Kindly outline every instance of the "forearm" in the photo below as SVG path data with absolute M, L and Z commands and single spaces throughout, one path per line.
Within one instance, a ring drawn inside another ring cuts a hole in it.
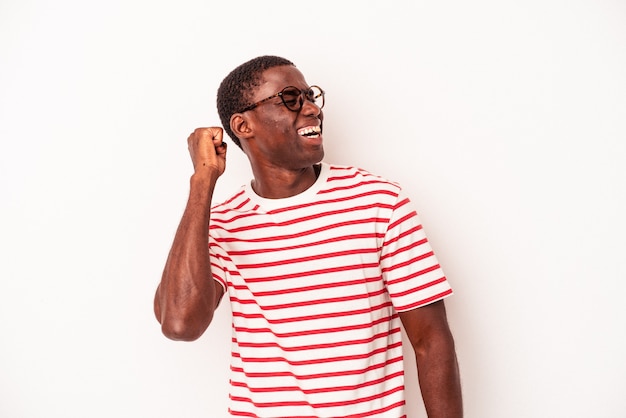
M 459 370 L 454 347 L 454 342 L 451 334 L 444 332 L 443 334 L 429 341 L 428 346 L 416 353 L 420 386 L 428 418 L 459 418 L 463 417 L 462 399 Z
M 212 176 L 202 176 L 194 175 L 191 180 L 189 199 L 175 236 L 155 298 L 155 312 L 165 335 L 174 340 L 193 340 L 199 337 L 206 329 L 211 321 L 216 304 L 217 296 L 211 274 L 208 247 L 208 233 L 211 199 L 216 179 Z

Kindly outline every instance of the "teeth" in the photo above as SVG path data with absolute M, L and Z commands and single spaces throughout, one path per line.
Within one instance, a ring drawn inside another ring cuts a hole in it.
M 316 134 L 320 134 L 322 129 L 318 126 L 311 126 L 309 127 L 303 128 L 299 130 L 298 129 L 298 134 L 304 136 Z

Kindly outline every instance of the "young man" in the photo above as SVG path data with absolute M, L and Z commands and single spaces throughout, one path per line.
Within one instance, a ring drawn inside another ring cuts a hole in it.
M 211 199 L 216 182 L 225 169 L 226 148 L 221 127 L 198 128 L 187 138 L 194 169 L 188 202 L 179 226 L 155 298 L 155 312 L 166 337 L 188 341 L 197 339 L 206 330 L 223 295 L 227 292 L 233 315 L 230 412 L 235 417 L 406 417 L 400 324 L 404 326 L 415 352 L 422 395 L 429 418 L 462 417 L 461 391 L 453 338 L 448 327 L 443 298 L 453 293 L 423 232 L 419 218 L 398 185 L 359 169 L 323 163 L 323 89 L 309 85 L 294 64 L 281 57 L 261 56 L 239 66 L 224 79 L 218 91 L 218 109 L 224 129 L 250 160 L 254 179 L 224 203 L 213 205 Z

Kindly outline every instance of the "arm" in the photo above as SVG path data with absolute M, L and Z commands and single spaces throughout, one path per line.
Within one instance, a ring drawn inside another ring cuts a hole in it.
M 463 415 L 460 379 L 453 338 L 447 322 L 445 307 L 443 300 L 431 304 L 399 314 L 408 337 L 415 352 L 418 370 L 418 376 L 421 390 L 428 417 L 433 418 L 461 418 Z
M 194 166 L 194 173 L 191 178 L 189 198 L 168 256 L 161 280 L 156 292 L 154 303 L 154 310 L 163 332 L 169 339 L 190 341 L 198 338 L 207 328 L 223 292 L 221 286 L 212 278 L 209 258 L 208 239 L 211 199 L 217 179 L 225 171 L 226 145 L 222 142 L 223 132 L 221 128 L 198 128 L 188 137 L 188 146 Z

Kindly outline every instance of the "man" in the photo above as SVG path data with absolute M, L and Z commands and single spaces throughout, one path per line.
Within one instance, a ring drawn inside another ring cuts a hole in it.
M 230 412 L 233 416 L 266 417 L 403 417 L 405 403 L 400 322 L 404 327 L 415 351 L 422 394 L 429 418 L 462 417 L 461 392 L 453 338 L 448 327 L 443 299 L 452 292 L 423 232 L 418 216 L 398 185 L 359 169 L 323 163 L 323 89 L 309 85 L 292 62 L 280 57 L 262 56 L 240 65 L 224 79 L 218 91 L 218 109 L 224 129 L 250 160 L 254 179 L 222 204 L 213 205 L 211 200 L 216 182 L 225 169 L 226 149 L 221 128 L 198 128 L 187 138 L 194 169 L 188 202 L 178 229 L 155 298 L 155 313 L 165 335 L 173 340 L 195 340 L 206 330 L 220 301 L 227 291 L 233 314 Z

